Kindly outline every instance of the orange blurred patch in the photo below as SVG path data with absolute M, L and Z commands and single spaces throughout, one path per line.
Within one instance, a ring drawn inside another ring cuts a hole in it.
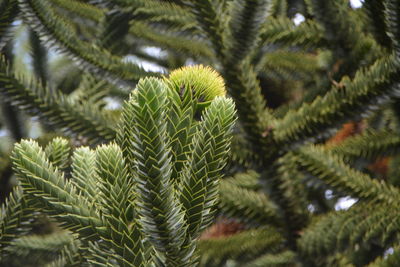
M 332 137 L 325 143 L 328 145 L 335 145 L 339 144 L 347 138 L 356 134 L 360 133 L 362 129 L 362 127 L 361 123 L 355 122 L 351 122 L 343 124 L 342 128 Z
M 378 159 L 373 163 L 369 165 L 368 166 L 367 168 L 371 171 L 379 175 L 383 178 L 387 176 L 389 159 L 391 158 L 387 157 L 384 157 L 379 159 Z
M 220 219 L 215 223 L 205 230 L 200 237 L 200 239 L 208 239 L 219 238 L 228 236 L 233 235 L 244 230 L 244 224 L 238 222 L 233 220 L 227 219 Z

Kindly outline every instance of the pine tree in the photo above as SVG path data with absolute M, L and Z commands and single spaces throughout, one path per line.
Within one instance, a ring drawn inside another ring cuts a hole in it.
M 400 0 L 365 0 L 361 8 L 352 8 L 348 0 L 5 0 L 0 0 L 0 193 L 2 205 L 0 217 L 0 266 L 379 266 L 397 266 L 400 261 L 399 225 L 397 212 L 400 205 L 400 110 L 399 106 L 400 58 Z M 348 209 L 337 208 L 343 199 L 350 199 L 355 203 Z

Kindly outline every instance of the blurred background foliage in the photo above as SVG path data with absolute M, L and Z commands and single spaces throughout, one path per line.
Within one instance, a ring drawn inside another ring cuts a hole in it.
M 399 266 L 400 202 L 400 108 L 399 103 L 400 61 L 400 0 L 366 0 L 357 7 L 347 0 L 107 0 L 0 0 L 0 199 L 3 204 L 0 226 L 1 266 L 43 266 L 57 262 L 61 265 L 62 250 L 71 244 L 71 235 L 41 213 L 33 213 L 17 222 L 29 225 L 29 229 L 12 238 L 7 234 L 7 210 L 14 203 L 6 201 L 16 184 L 10 156 L 14 143 L 26 138 L 34 138 L 44 147 L 55 135 L 69 138 L 71 147 L 107 143 L 115 138 L 115 126 L 120 116 L 121 106 L 140 77 L 161 76 L 185 65 L 202 64 L 211 66 L 220 72 L 238 109 L 239 121 L 235 130 L 230 159 L 220 186 L 220 200 L 214 224 L 201 235 L 199 249 L 201 266 Z

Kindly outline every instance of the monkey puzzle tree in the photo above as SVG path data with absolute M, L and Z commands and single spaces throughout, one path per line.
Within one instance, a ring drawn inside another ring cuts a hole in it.
M 400 202 L 399 161 L 400 134 L 399 89 L 399 36 L 400 0 L 365 0 L 361 8 L 353 9 L 348 0 L 108 0 L 0 0 L 0 91 L 2 98 L 0 169 L 3 199 L 8 198 L 3 207 L 0 227 L 1 263 L 9 266 L 36 265 L 66 266 L 71 265 L 188 266 L 395 266 L 399 260 L 399 231 L 397 211 Z M 234 119 L 233 103 L 226 98 L 223 84 L 236 106 L 238 119 L 234 126 L 229 159 L 229 132 Z M 341 199 L 350 197 L 356 202 L 348 210 L 335 209 Z M 211 233 L 228 219 L 233 233 Z M 211 66 L 221 74 L 222 79 L 207 67 L 176 68 L 195 64 Z M 30 137 L 38 140 L 20 140 Z

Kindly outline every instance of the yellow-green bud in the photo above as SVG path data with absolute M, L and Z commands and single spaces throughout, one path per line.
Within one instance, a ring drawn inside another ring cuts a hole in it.
M 215 97 L 220 96 L 224 96 L 226 93 L 224 81 L 223 79 L 216 71 L 209 67 L 201 65 L 196 65 L 192 66 L 186 66 L 179 69 L 175 70 L 170 74 L 168 79 L 170 84 L 176 89 L 181 96 L 184 94 L 186 90 L 190 90 L 193 98 L 197 99 L 197 106 L 202 107 L 207 106 Z

